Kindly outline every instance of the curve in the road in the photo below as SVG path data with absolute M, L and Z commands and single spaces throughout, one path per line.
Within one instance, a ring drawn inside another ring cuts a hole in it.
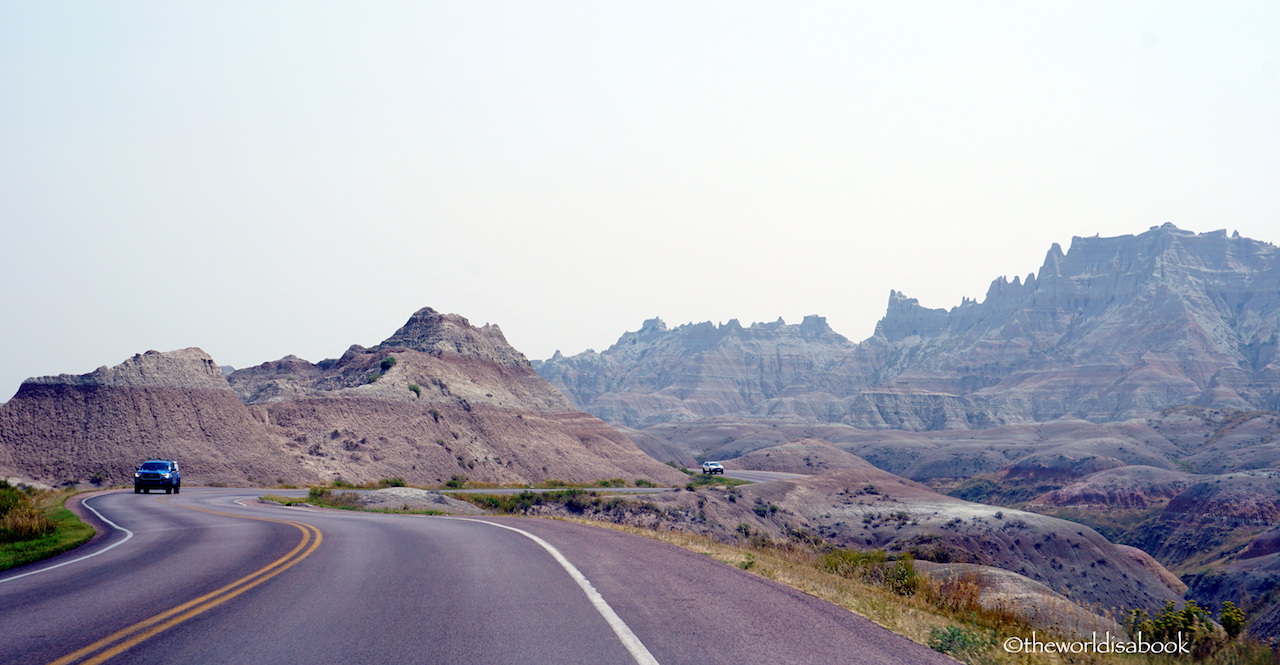
M 298 511 L 254 502 L 260 491 L 219 489 L 185 491 L 180 498 L 147 498 L 121 492 L 95 501 L 98 510 L 136 535 L 125 548 L 0 587 L 0 660 L 16 665 L 167 664 L 175 662 L 224 662 L 287 665 L 302 662 L 376 662 L 592 665 L 635 661 L 668 665 L 811 665 L 815 663 L 919 665 L 955 662 L 838 607 L 709 557 L 636 535 L 570 522 L 511 517 L 455 518 L 373 514 L 334 510 Z M 593 589 L 653 660 L 639 660 L 586 589 Z M 114 543 L 120 533 L 113 531 L 92 548 Z
M 638 665 L 659 665 L 655 658 L 630 628 L 619 616 L 585 576 L 557 549 L 545 540 L 527 531 L 507 525 L 467 518 L 450 518 L 480 523 L 516 532 L 535 542 L 552 556 L 582 590 L 595 608 L 605 620 L 631 655 Z
M 228 601 L 261 584 L 299 563 L 317 549 L 324 538 L 322 532 L 312 525 L 300 522 L 231 514 L 188 506 L 178 506 L 187 509 L 230 517 L 288 524 L 299 529 L 302 535 L 298 544 L 284 556 L 256 571 L 218 589 L 136 623 L 54 661 L 49 665 L 97 665 L 177 625 Z

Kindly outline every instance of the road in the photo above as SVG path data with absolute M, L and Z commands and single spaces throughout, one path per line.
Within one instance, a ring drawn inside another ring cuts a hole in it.
M 726 470 L 725 475 L 726 477 L 758 483 L 760 483 L 783 480 L 793 480 L 808 477 L 804 474 L 766 471 L 740 470 Z
M 575 488 L 563 487 L 561 488 L 483 488 L 461 489 L 437 489 L 433 490 L 447 495 L 462 494 L 482 494 L 517 495 L 525 492 L 544 493 L 562 492 L 572 489 L 578 489 L 589 492 L 598 492 L 616 494 L 651 494 L 676 491 L 680 488 L 661 487 L 645 488 L 621 487 L 617 488 L 603 487 L 591 487 Z M 364 492 L 373 490 L 346 490 L 357 492 Z
M 105 534 L 80 549 L 38 564 L 0 573 L 0 662 L 12 665 L 227 663 L 357 663 L 610 664 L 955 663 L 843 609 L 706 557 L 646 538 L 574 523 L 524 518 L 460 518 L 378 514 L 257 504 L 258 490 L 188 488 L 180 495 L 93 494 L 85 503 L 117 526 L 100 525 Z

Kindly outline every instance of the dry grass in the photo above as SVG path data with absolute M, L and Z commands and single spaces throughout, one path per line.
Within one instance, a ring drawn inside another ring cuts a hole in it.
M 5 482 L 0 488 L 0 571 L 41 560 L 71 549 L 89 540 L 94 534 L 93 528 L 82 522 L 64 506 L 66 499 L 73 495 L 73 491 L 29 491 L 11 487 Z
M 815 548 L 789 543 L 745 547 L 722 543 L 709 537 L 678 530 L 654 530 L 582 518 L 561 518 L 570 521 L 618 530 L 659 540 L 717 559 L 853 611 L 898 634 L 924 645 L 937 648 L 956 644 L 947 637 L 960 636 L 971 641 L 967 648 L 949 651 L 952 656 L 972 665 L 1055 665 L 1059 664 L 1104 665 L 1167 665 L 1175 663 L 1206 663 L 1220 665 L 1270 665 L 1277 661 L 1271 649 L 1254 641 L 1237 641 L 1225 644 L 1214 653 L 1196 659 L 1115 654 L 1019 654 L 1007 652 L 1001 645 L 1008 638 L 1031 638 L 1034 630 L 1039 640 L 1066 639 L 1055 635 L 1051 627 L 1034 626 L 1018 614 L 1003 607 L 986 608 L 979 602 L 981 584 L 977 576 L 963 574 L 935 581 L 924 577 L 916 593 L 902 596 L 882 586 L 823 569 L 823 554 Z
M 55 528 L 54 524 L 43 512 L 37 502 L 43 493 L 11 486 L 7 481 L 0 481 L 0 543 L 11 543 L 36 539 L 53 532 Z
M 314 505 L 333 508 L 350 509 L 362 509 L 363 505 L 356 494 L 349 492 L 335 492 L 327 488 L 313 487 L 309 492 L 306 502 Z
M 21 505 L 15 506 L 0 516 L 0 542 L 8 543 L 36 539 L 51 533 L 55 528 L 53 522 L 35 505 L 29 502 L 25 502 Z

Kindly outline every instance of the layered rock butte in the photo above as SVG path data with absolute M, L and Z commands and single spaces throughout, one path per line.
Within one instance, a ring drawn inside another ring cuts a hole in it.
M 181 459 L 187 483 L 267 484 L 328 482 L 338 478 L 357 483 L 399 476 L 410 483 L 439 484 L 456 474 L 484 482 L 527 483 L 555 479 L 579 483 L 610 478 L 644 479 L 665 484 L 681 481 L 683 474 L 648 457 L 620 433 L 594 417 L 574 409 L 555 389 L 537 376 L 524 356 L 508 345 L 497 326 L 473 327 L 463 317 L 423 308 L 392 336 L 372 349 L 353 345 L 339 358 L 313 364 L 294 356 L 224 375 L 213 359 L 199 349 L 147 353 L 85 375 L 66 375 L 29 379 L 0 410 L 0 468 L 46 484 L 130 482 L 134 464 L 148 457 Z

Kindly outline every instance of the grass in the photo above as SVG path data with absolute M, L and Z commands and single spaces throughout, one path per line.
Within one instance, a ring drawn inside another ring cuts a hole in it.
M 730 487 L 750 484 L 750 481 L 724 477 L 719 475 L 705 474 L 697 474 L 692 474 L 689 480 L 685 486 L 686 489 L 695 489 L 699 488 L 721 486 Z
M 287 506 L 302 505 L 312 505 L 320 507 L 366 512 L 393 514 L 444 515 L 449 514 L 443 511 L 426 509 L 412 509 L 406 503 L 402 509 L 384 508 L 373 508 L 363 505 L 355 494 L 346 492 L 333 492 L 330 488 L 312 487 L 308 496 L 300 498 L 269 494 L 261 496 L 260 499 L 277 503 Z
M 65 508 L 65 500 L 77 492 L 70 490 L 25 490 L 10 486 L 6 481 L 0 481 L 0 570 L 5 570 L 51 557 L 76 547 L 88 541 L 94 534 L 93 528 L 81 521 L 69 510 Z
M 629 486 L 654 488 L 658 486 L 651 482 L 643 479 L 637 479 L 630 484 L 624 479 L 618 478 L 604 479 L 586 482 L 573 482 L 556 479 L 550 479 L 532 484 L 490 483 L 471 480 L 463 476 L 457 476 L 444 484 L 443 489 L 583 489 L 606 488 L 625 488 Z
M 644 479 L 638 479 L 629 484 L 624 478 L 611 478 L 585 482 L 572 482 L 555 479 L 549 479 L 532 485 L 512 486 L 512 488 L 563 489 L 625 488 L 629 486 L 654 488 L 658 486 L 651 482 Z
M 573 514 L 583 514 L 589 512 L 607 512 L 617 507 L 639 505 L 616 496 L 606 498 L 599 493 L 576 488 L 540 492 L 526 491 L 515 494 L 460 494 L 455 497 L 469 502 L 490 511 L 505 514 L 516 514 L 527 515 L 537 506 L 550 506 L 563 509 Z
M 383 478 L 374 482 L 353 483 L 340 477 L 331 482 L 327 487 L 333 489 L 382 489 L 390 487 L 404 487 L 408 486 L 405 480 L 401 477 Z M 276 489 L 299 489 L 298 486 L 281 482 L 275 486 Z
M 572 482 L 555 479 L 550 479 L 533 484 L 523 483 L 499 483 L 473 480 L 464 475 L 455 474 L 447 481 L 435 486 L 411 485 L 401 477 L 383 478 L 375 482 L 354 483 L 339 477 L 326 486 L 333 489 L 382 489 L 392 487 L 407 487 L 434 490 L 479 489 L 583 489 L 606 488 L 656 488 L 661 486 L 645 479 L 637 479 L 630 482 L 620 478 L 603 479 L 589 482 Z M 699 479 L 689 484 L 699 487 L 710 485 L 732 485 L 747 484 L 747 481 L 724 479 L 714 482 Z M 276 485 L 276 489 L 298 489 L 298 487 L 281 482 Z

